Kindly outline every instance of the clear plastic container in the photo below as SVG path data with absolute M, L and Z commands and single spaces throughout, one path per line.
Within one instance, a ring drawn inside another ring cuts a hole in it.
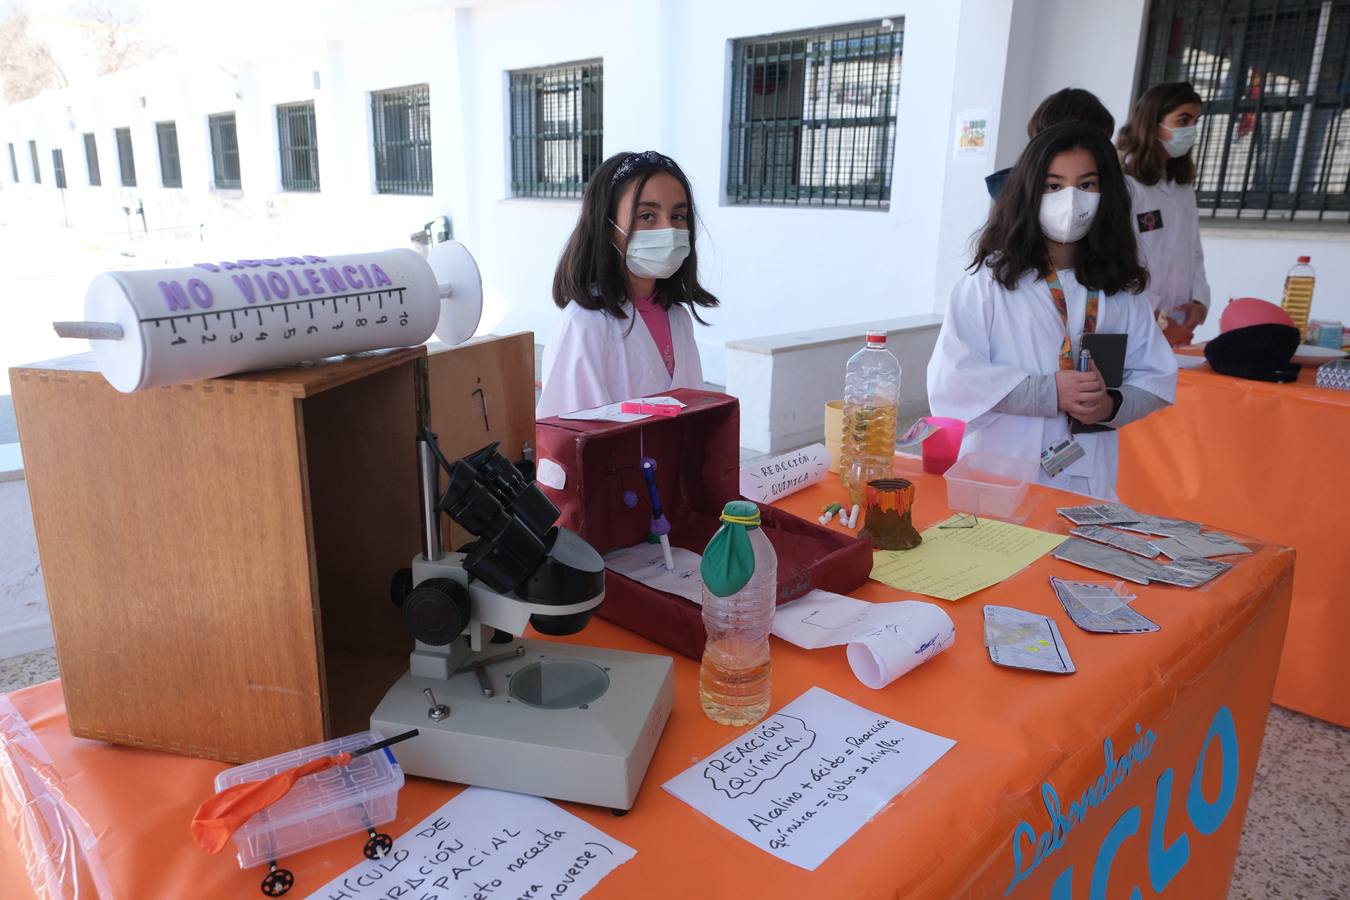
M 846 366 L 842 437 L 840 451 L 839 473 L 848 491 L 851 504 L 861 504 L 865 487 L 869 481 L 891 477 L 895 448 L 901 369 L 897 359 L 886 348 L 886 333 L 881 331 L 867 331 L 867 346 L 853 355 Z
M 706 715 L 718 724 L 743 726 L 759 722 L 767 713 L 771 699 L 771 664 L 768 638 L 776 603 L 777 581 L 777 559 L 773 547 L 760 527 L 746 527 L 753 550 L 755 565 L 754 573 L 740 591 L 726 597 L 718 597 L 703 587 L 702 617 L 707 637 L 700 667 L 700 703 Z
M 1026 496 L 1029 484 L 1035 480 L 1038 463 L 1034 461 L 973 454 L 968 454 L 956 462 L 944 475 L 947 485 L 947 506 L 953 510 L 1003 519 L 1011 519 Z
M 397 816 L 397 796 L 404 783 L 404 774 L 389 748 L 356 757 L 349 766 L 332 768 L 300 779 L 289 793 L 278 802 L 254 815 L 234 835 L 240 868 L 247 869 L 392 821 Z M 377 732 L 369 731 L 317 744 L 222 771 L 215 779 L 216 792 L 246 782 L 258 781 L 310 761 L 336 753 L 353 751 L 385 739 Z
M 1304 256 L 1298 258 L 1298 262 L 1287 274 L 1281 306 L 1290 316 L 1302 334 L 1306 335 L 1315 285 L 1315 271 L 1310 264 L 1310 257 Z

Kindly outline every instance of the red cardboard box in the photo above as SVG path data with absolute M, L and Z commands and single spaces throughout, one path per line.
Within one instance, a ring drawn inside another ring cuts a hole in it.
M 650 530 L 651 512 L 640 461 L 645 456 L 655 459 L 657 483 L 664 512 L 671 525 L 670 543 L 701 554 L 718 527 L 724 503 L 739 498 L 739 405 L 734 397 L 705 391 L 677 390 L 669 394 L 687 405 L 678 416 L 623 423 L 545 419 L 537 423 L 537 459 L 555 462 L 564 472 L 561 489 L 539 485 L 561 512 L 559 524 L 580 533 L 600 554 L 644 542 Z M 762 525 L 778 557 L 778 603 L 788 602 L 816 588 L 844 594 L 862 585 L 871 574 L 872 545 L 768 506 L 761 506 Z M 611 571 L 606 573 L 606 598 L 596 614 L 687 656 L 700 659 L 705 639 L 700 607 L 683 598 L 656 590 Z M 625 491 L 635 492 L 640 502 L 632 510 L 623 502 Z

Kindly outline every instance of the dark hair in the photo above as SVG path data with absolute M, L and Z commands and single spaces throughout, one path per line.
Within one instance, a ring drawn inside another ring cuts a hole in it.
M 1037 108 L 1028 122 L 1028 138 L 1033 137 L 1050 126 L 1069 121 L 1080 121 L 1101 131 L 1110 139 L 1115 133 L 1115 119 L 1095 95 L 1086 90 L 1077 88 L 1065 88 L 1045 98 Z
M 1117 137 L 1116 144 L 1124 161 L 1124 171 L 1143 184 L 1150 185 L 1156 184 L 1165 177 L 1178 184 L 1190 184 L 1195 180 L 1196 170 L 1191 152 L 1176 158 L 1170 158 L 1156 134 L 1157 127 L 1167 115 L 1179 107 L 1190 103 L 1201 104 L 1203 100 L 1189 82 L 1170 82 L 1156 85 L 1147 90 L 1135 103 L 1128 119 Z
M 1079 148 L 1088 150 L 1096 161 L 1100 187 L 1099 206 L 1088 233 L 1077 242 L 1076 277 L 1083 286 L 1108 293 L 1141 292 L 1148 283 L 1148 272 L 1139 262 L 1136 239 L 1131 224 L 1131 201 L 1116 154 L 1108 138 L 1100 130 L 1081 122 L 1066 122 L 1049 128 L 1034 136 L 1015 164 L 1005 186 L 994 203 L 982 233 L 970 269 L 988 268 L 996 281 L 1011 291 L 1026 271 L 1033 270 L 1042 278 L 1049 276 L 1050 264 L 1039 214 L 1046 176 L 1055 155 Z
M 616 221 L 618 200 L 628 183 L 636 182 L 635 197 L 640 197 L 644 186 L 653 175 L 664 172 L 677 179 L 683 187 L 688 198 L 689 254 L 678 270 L 668 278 L 657 280 L 655 301 L 666 310 L 679 303 L 687 304 L 695 319 L 702 323 L 695 307 L 716 307 L 720 301 L 698 283 L 694 196 L 687 177 L 672 159 L 652 150 L 641 153 L 621 152 L 605 160 L 591 175 L 582 198 L 580 216 L 561 256 L 553 279 L 552 296 L 559 309 L 575 302 L 588 310 L 602 310 L 616 318 L 628 318 L 622 307 L 627 299 L 626 262 L 611 240 L 611 221 Z M 636 219 L 636 206 L 627 223 L 619 223 L 631 234 Z

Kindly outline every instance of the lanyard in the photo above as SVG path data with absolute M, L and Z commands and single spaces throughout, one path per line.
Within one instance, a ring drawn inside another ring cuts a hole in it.
M 1071 340 L 1069 334 L 1067 305 L 1064 292 L 1060 283 L 1056 269 L 1051 264 L 1049 276 L 1045 279 L 1064 326 L 1065 333 L 1060 350 L 1060 369 L 1065 370 L 1072 370 L 1076 367 Z M 1088 292 L 1083 330 L 1083 334 L 1095 333 L 1098 309 L 1099 291 L 1094 289 Z

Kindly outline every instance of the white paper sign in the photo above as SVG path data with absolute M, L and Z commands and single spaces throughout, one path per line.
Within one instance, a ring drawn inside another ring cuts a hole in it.
M 571 898 L 583 896 L 613 870 L 634 857 L 636 851 L 548 801 L 528 795 L 469 787 L 395 841 L 392 852 L 382 860 L 365 860 L 309 896 L 310 900 L 381 900 L 398 895 L 425 900 L 455 900 L 481 897 L 541 900 L 562 896 Z
M 815 444 L 804 448 L 743 467 L 740 472 L 740 489 L 742 496 L 758 502 L 771 503 L 824 479 L 829 468 L 830 458 L 824 444 Z
M 646 398 L 636 398 L 589 409 L 572 412 L 559 416 L 560 419 L 582 421 L 607 421 L 619 423 L 629 423 L 651 418 L 653 414 L 641 413 L 627 413 L 620 410 L 623 404 L 629 402 L 639 402 L 652 406 L 669 406 L 683 409 L 686 405 L 674 398 L 665 396 Z
M 663 786 L 666 790 L 755 846 L 801 868 L 813 870 L 952 747 L 956 742 L 899 723 L 842 699 L 817 686 Z
M 652 588 L 679 596 L 701 605 L 703 584 L 700 571 L 701 555 L 679 547 L 671 547 L 674 571 L 666 570 L 662 548 L 655 544 L 642 544 L 613 551 L 603 558 L 607 568 Z
M 879 690 L 952 645 L 955 637 L 954 623 L 943 609 L 935 604 L 918 601 L 873 603 L 818 590 L 776 608 L 772 629 L 774 635 L 806 649 L 847 645 L 847 657 L 854 673 L 862 684 Z

